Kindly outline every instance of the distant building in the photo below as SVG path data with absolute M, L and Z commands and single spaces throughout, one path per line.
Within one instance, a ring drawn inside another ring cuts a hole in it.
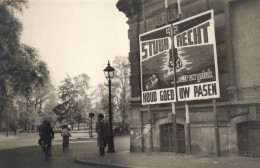
M 260 33 L 259 29 L 260 25 L 260 0 L 254 0 L 246 1 L 240 0 L 181 0 L 182 20 L 212 9 L 214 10 L 216 40 L 220 88 L 220 97 L 217 101 L 217 110 L 218 116 L 220 149 L 221 155 L 230 154 L 238 154 L 244 156 L 249 156 L 260 157 L 260 73 Z M 173 138 L 173 131 L 172 108 L 170 103 L 163 104 L 151 105 L 152 137 L 145 131 L 149 130 L 148 107 L 141 104 L 141 94 L 139 40 L 139 35 L 145 32 L 153 30 L 166 24 L 168 14 L 168 22 L 171 23 L 178 21 L 178 7 L 177 0 L 168 0 L 168 9 L 166 15 L 165 0 L 119 0 L 116 7 L 127 16 L 129 25 L 128 36 L 130 43 L 129 59 L 131 67 L 131 74 L 130 79 L 131 91 L 130 132 L 131 130 L 130 147 L 131 152 L 145 152 L 149 151 L 151 147 L 151 142 L 154 151 L 175 152 L 175 148 Z M 189 101 L 191 144 L 191 153 L 195 155 L 216 153 L 215 125 L 212 100 L 202 100 L 198 101 Z M 184 102 L 178 102 L 176 105 L 178 152 L 186 152 L 187 144 L 187 134 L 185 127 L 186 118 L 185 113 Z

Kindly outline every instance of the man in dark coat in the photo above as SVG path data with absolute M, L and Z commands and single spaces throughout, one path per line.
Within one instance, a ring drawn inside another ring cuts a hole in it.
M 42 137 L 44 144 L 47 144 L 47 148 L 49 149 L 50 153 L 51 156 L 51 144 L 52 140 L 54 137 L 54 132 L 50 124 L 51 123 L 47 121 L 45 126 L 42 131 Z
M 99 114 L 98 117 L 98 121 L 96 123 L 96 131 L 98 136 L 97 139 L 97 144 L 99 148 L 100 156 L 102 156 L 106 153 L 105 152 L 104 150 L 105 148 L 108 143 L 108 124 L 105 120 L 104 122 L 104 116 L 103 114 Z

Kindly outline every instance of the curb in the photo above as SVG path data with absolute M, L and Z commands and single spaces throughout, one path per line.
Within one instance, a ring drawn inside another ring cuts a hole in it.
M 78 157 L 75 161 L 76 163 L 88 165 L 93 166 L 100 166 L 104 167 L 119 168 L 142 168 L 144 167 L 139 167 L 133 166 L 123 165 L 110 163 L 106 163 L 91 161 L 84 160 L 79 158 Z

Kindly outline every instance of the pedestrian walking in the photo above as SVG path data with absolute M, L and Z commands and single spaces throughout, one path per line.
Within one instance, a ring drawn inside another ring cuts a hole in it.
M 69 128 L 67 124 L 66 124 L 62 126 L 61 135 L 63 138 L 63 143 L 62 144 L 63 150 L 64 152 L 66 148 L 68 151 L 69 144 L 69 137 L 71 137 L 70 129 Z
M 45 146 L 47 143 L 47 147 L 50 153 L 50 157 L 51 155 L 51 143 L 53 138 L 54 140 L 54 132 L 49 121 L 47 121 L 42 131 L 42 139 L 44 143 Z
M 104 115 L 100 113 L 98 116 L 98 119 L 96 123 L 96 131 L 98 136 L 97 139 L 97 144 L 99 148 L 100 156 L 103 156 L 105 153 L 105 148 L 108 143 L 108 124 L 104 119 Z

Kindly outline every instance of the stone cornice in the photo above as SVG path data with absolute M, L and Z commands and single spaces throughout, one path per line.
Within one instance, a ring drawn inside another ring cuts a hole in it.
M 140 0 L 119 0 L 116 5 L 119 10 L 120 11 L 124 13 L 128 18 L 132 18 L 132 14 L 133 16 L 136 12 L 137 13 L 138 10 L 141 2 L 143 1 Z

